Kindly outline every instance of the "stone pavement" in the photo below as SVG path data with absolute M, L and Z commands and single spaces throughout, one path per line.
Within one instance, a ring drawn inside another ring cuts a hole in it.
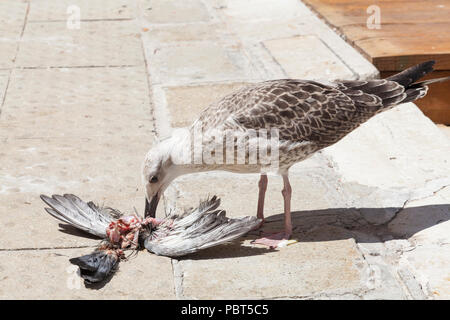
M 39 194 L 70 193 L 124 210 L 143 210 L 144 197 L 139 170 L 145 153 L 157 140 L 168 136 L 173 128 L 188 125 L 207 104 L 246 83 L 279 78 L 294 77 L 321 80 L 377 77 L 377 71 L 298 0 L 185 0 L 181 1 L 145 0 L 32 0 L 5 0 L 0 3 L 0 210 L 3 227 L 0 239 L 0 298 L 186 299 L 247 298 L 280 299 L 431 299 L 450 298 L 450 139 L 412 104 L 406 104 L 376 117 L 338 143 L 292 168 L 294 237 L 300 242 L 276 251 L 249 244 L 253 236 L 177 260 L 141 252 L 137 257 L 121 264 L 118 274 L 106 285 L 94 290 L 84 288 L 67 258 L 89 252 L 97 241 L 92 238 L 73 236 L 74 231 L 60 232 L 57 221 L 45 214 Z M 222 206 L 230 216 L 254 215 L 256 211 L 257 176 L 215 172 L 181 177 L 167 192 L 157 215 L 196 204 L 212 192 L 222 198 Z M 269 177 L 265 214 L 269 216 L 266 231 L 282 224 L 281 177 Z M 69 29 L 67 8 L 80 7 L 80 29 Z

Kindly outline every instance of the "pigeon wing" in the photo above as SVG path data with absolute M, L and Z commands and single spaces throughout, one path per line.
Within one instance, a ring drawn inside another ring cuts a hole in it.
M 106 238 L 106 229 L 110 223 L 116 219 L 120 214 L 118 211 L 108 208 L 97 207 L 94 203 L 90 202 L 87 203 L 76 196 L 72 194 L 64 194 L 63 196 L 59 195 L 53 195 L 51 198 L 42 194 L 40 197 L 50 208 L 44 208 L 48 213 L 54 217 L 79 229 L 102 238 Z
M 173 257 L 186 255 L 197 251 L 203 249 L 229 242 L 242 236 L 259 225 L 261 221 L 255 217 L 246 217 L 234 219 L 227 218 L 224 210 L 217 210 L 221 200 L 214 196 L 214 197 L 201 203 L 198 208 L 181 216 L 168 216 L 152 233 L 152 235 L 145 240 L 144 245 L 147 250 L 156 254 Z

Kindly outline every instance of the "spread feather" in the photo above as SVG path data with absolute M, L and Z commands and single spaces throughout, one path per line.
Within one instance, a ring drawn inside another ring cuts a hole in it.
M 220 199 L 215 196 L 201 203 L 198 208 L 179 216 L 175 215 L 167 217 L 151 235 L 145 240 L 144 245 L 146 249 L 158 255 L 170 256 L 172 257 L 185 255 L 203 249 L 226 243 L 240 237 L 254 228 L 262 221 L 254 217 L 246 217 L 234 219 L 226 218 L 224 210 L 216 210 L 220 204 Z

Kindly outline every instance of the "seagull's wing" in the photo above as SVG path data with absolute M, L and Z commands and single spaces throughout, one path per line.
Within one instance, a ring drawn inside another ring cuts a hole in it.
M 343 81 L 328 85 L 308 80 L 283 79 L 264 82 L 244 88 L 226 97 L 216 104 L 205 110 L 199 119 L 203 124 L 205 132 L 215 127 L 221 127 L 223 131 L 229 129 L 237 131 L 255 130 L 266 129 L 269 133 L 272 128 L 277 129 L 281 141 L 293 143 L 307 143 L 313 146 L 317 150 L 330 145 L 338 141 L 377 113 L 407 100 L 407 95 L 403 86 L 397 82 L 389 80 Z
M 234 123 L 245 130 L 251 129 L 256 130 L 265 129 L 269 131 L 274 128 L 278 129 L 280 141 L 288 141 L 292 143 L 309 143 L 314 145 L 319 149 L 334 143 L 353 130 L 363 122 L 369 119 L 382 104 L 381 98 L 375 95 L 363 93 L 358 96 L 359 92 L 353 96 L 350 89 L 344 92 L 336 85 L 326 85 L 314 81 L 300 80 L 287 80 L 266 81 L 263 86 L 253 89 L 250 93 L 252 102 L 245 107 L 235 111 L 229 124 Z
M 120 216 L 119 212 L 110 208 L 105 208 L 99 207 L 92 202 L 85 202 L 73 194 L 67 194 L 63 195 L 53 195 L 51 198 L 41 194 L 41 199 L 51 208 L 44 208 L 48 213 L 54 217 L 79 229 L 102 238 L 106 238 L 106 230 L 109 224 Z
M 265 129 L 269 130 L 274 128 L 278 130 L 280 140 L 298 143 L 308 142 L 320 149 L 336 142 L 376 114 L 389 109 L 399 104 L 414 101 L 426 95 L 427 87 L 432 81 L 415 83 L 420 78 L 433 70 L 434 61 L 428 61 L 407 69 L 400 73 L 385 79 L 345 81 L 339 81 L 327 85 L 313 81 L 289 79 L 275 80 L 250 85 L 233 92 L 204 110 L 195 124 L 202 123 L 203 133 L 218 127 L 223 131 L 227 130 L 240 131 Z M 442 78 L 434 81 L 442 82 L 450 79 Z
M 209 200 L 202 202 L 198 208 L 181 216 L 169 216 L 161 223 L 157 229 L 153 231 L 151 236 L 146 239 L 144 244 L 147 249 L 155 254 L 174 257 L 184 255 L 231 241 L 243 235 L 256 227 L 262 221 L 254 217 L 246 217 L 235 219 L 226 218 L 224 210 L 217 209 L 220 204 L 220 200 L 215 196 Z
M 333 85 L 326 85 L 313 81 L 285 79 L 264 82 L 246 87 L 224 98 L 215 105 L 212 105 L 203 112 L 199 119 L 203 127 L 203 133 L 218 127 L 222 130 L 240 131 L 265 129 L 269 132 L 274 128 L 278 130 L 280 140 L 292 143 L 310 143 L 318 146 L 327 145 L 335 142 L 354 129 L 360 124 L 363 118 L 370 117 L 364 108 L 359 108 L 356 101 Z M 374 96 L 364 96 L 367 105 L 376 105 L 380 104 L 380 99 Z

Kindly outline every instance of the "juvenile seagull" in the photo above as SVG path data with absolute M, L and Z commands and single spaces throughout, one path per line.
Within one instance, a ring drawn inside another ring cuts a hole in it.
M 337 142 L 373 116 L 403 103 L 412 102 L 427 95 L 428 84 L 449 80 L 449 77 L 417 82 L 422 77 L 433 70 L 434 61 L 429 61 L 412 67 L 385 79 L 365 80 L 337 81 L 331 84 L 323 84 L 308 80 L 287 79 L 267 81 L 243 87 L 207 107 L 190 127 L 177 131 L 169 138 L 162 141 L 148 152 L 144 161 L 143 175 L 146 191 L 146 205 L 145 214 L 154 217 L 157 205 L 161 195 L 171 182 L 177 177 L 185 174 L 204 171 L 219 170 L 241 173 L 260 173 L 257 217 L 264 221 L 264 199 L 268 181 L 265 165 L 259 162 L 255 165 L 250 165 L 248 161 L 244 164 L 215 162 L 189 163 L 195 156 L 191 141 L 194 131 L 200 127 L 203 134 L 202 148 L 216 150 L 217 141 L 212 138 L 218 132 L 225 134 L 231 133 L 235 141 L 240 139 L 252 130 L 265 129 L 269 131 L 274 128 L 279 132 L 279 161 L 277 173 L 282 176 L 284 184 L 282 192 L 284 199 L 284 230 L 264 237 L 254 242 L 276 248 L 281 241 L 289 239 L 292 233 L 291 212 L 291 188 L 288 176 L 289 168 L 294 164 L 307 158 L 316 152 Z M 247 147 L 246 160 L 250 157 Z M 227 153 L 223 145 L 223 153 Z

